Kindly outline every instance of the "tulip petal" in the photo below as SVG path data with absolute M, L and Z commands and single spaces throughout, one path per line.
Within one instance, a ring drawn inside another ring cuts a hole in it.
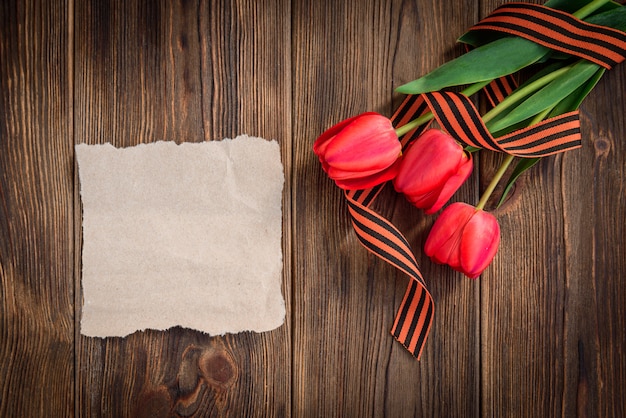
M 493 259 L 497 251 L 500 240 L 500 230 L 499 225 L 495 217 L 491 214 L 482 210 L 478 210 L 464 228 L 460 248 L 461 258 L 461 266 L 464 273 L 470 278 L 477 278 L 486 269 Z
M 452 196 L 469 177 L 473 169 L 473 164 L 471 154 L 469 154 L 469 157 L 464 157 L 455 174 L 450 177 L 443 187 L 433 203 L 426 207 L 425 208 L 425 214 L 432 214 L 438 211 Z
M 335 179 L 337 186 L 343 189 L 350 190 L 354 190 L 367 189 L 378 185 L 390 180 L 396 176 L 399 169 L 399 165 L 400 161 L 399 160 L 385 170 L 376 172 L 376 173 L 369 176 L 351 179 Z
M 465 156 L 463 149 L 451 136 L 437 129 L 428 129 L 406 150 L 400 171 L 397 178 L 394 182 L 397 191 L 409 195 L 424 194 L 443 187 L 448 178 L 455 174 Z
M 430 214 L 435 212 L 429 212 L 427 208 L 431 208 L 435 204 L 437 200 L 438 194 L 437 195 L 438 190 L 433 190 L 427 193 L 412 195 L 405 195 L 409 202 L 418 208 L 425 209 L 425 213 Z
M 359 178 L 372 176 L 390 167 L 384 167 L 370 170 L 354 171 L 346 171 L 333 166 L 329 166 L 327 172 L 329 176 L 334 180 L 340 180 L 355 179 Z M 398 161 L 392 161 L 390 166 L 397 162 Z
M 428 129 L 405 152 L 398 176 L 394 180 L 394 187 L 398 192 L 403 193 L 413 205 L 424 210 L 428 214 L 434 213 L 441 209 L 469 176 L 473 167 L 471 155 L 466 154 L 461 146 L 449 134 L 437 129 Z
M 462 234 L 465 226 L 475 213 L 476 209 L 472 206 L 462 202 L 456 202 L 447 207 L 440 215 L 435 222 L 425 243 L 424 252 L 435 262 L 444 264 L 448 264 L 454 268 L 460 267 L 460 251 L 459 247 L 461 243 Z
M 401 154 L 401 144 L 389 119 L 381 115 L 375 114 L 365 114 L 355 119 L 336 135 L 326 146 L 324 157 L 329 165 L 343 171 L 358 171 L 377 169 L 381 170 L 390 166 Z
M 328 145 L 337 134 L 356 119 L 364 115 L 376 114 L 373 112 L 368 112 L 360 115 L 349 118 L 342 121 L 336 124 L 325 131 L 316 139 L 313 146 L 313 150 L 316 155 L 322 159 L 325 154 Z

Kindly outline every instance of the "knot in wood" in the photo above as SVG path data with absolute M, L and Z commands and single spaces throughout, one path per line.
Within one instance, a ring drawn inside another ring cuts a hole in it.
M 231 356 L 224 350 L 208 350 L 202 354 L 199 360 L 199 367 L 204 378 L 209 384 L 216 385 L 220 387 L 227 387 L 235 381 L 237 376 L 237 368 Z

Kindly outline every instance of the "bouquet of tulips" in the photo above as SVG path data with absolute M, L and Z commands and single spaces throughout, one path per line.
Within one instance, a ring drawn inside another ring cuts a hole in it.
M 626 49 L 626 7 L 609 0 L 551 0 L 541 6 L 516 3 L 514 8 L 503 6 L 459 39 L 468 46 L 468 52 L 416 80 L 397 88 L 400 93 L 418 95 L 462 89 L 451 101 L 458 101 L 524 69 L 529 78 L 495 102 L 493 108 L 473 122 L 471 113 L 460 115 L 459 130 L 467 133 L 461 139 L 442 123 L 438 129 L 427 126 L 435 116 L 436 103 L 426 112 L 400 127 L 395 127 L 389 118 L 371 111 L 345 120 L 325 131 L 315 142 L 313 149 L 328 176 L 341 188 L 347 190 L 370 189 L 391 180 L 396 191 L 405 195 L 412 204 L 430 214 L 443 210 L 436 220 L 426 241 L 424 251 L 434 262 L 446 264 L 471 278 L 476 278 L 488 267 L 495 255 L 500 241 L 500 228 L 493 214 L 484 210 L 486 203 L 506 172 L 511 172 L 500 200 L 500 205 L 516 179 L 544 156 L 577 147 L 550 142 L 552 131 L 544 127 L 557 117 L 567 115 L 569 119 L 559 118 L 558 123 L 571 123 L 577 116 L 576 110 L 607 69 L 623 60 Z M 471 174 L 473 165 L 472 153 L 488 150 L 507 153 L 505 159 L 479 201 L 474 205 L 461 202 L 445 205 Z M 518 152 L 522 147 L 510 137 L 524 129 L 529 136 L 540 122 L 544 128 L 539 139 L 525 142 L 526 152 Z M 402 137 L 420 128 L 419 135 L 405 148 L 402 144 Z M 578 47 L 585 35 L 593 45 L 589 47 Z M 562 131 L 565 138 L 574 128 L 565 126 Z M 512 170 L 507 170 L 516 158 L 517 162 Z M 452 108 L 448 113 L 463 113 Z M 573 41 L 561 40 L 568 35 Z M 536 17 L 538 7 L 542 17 Z

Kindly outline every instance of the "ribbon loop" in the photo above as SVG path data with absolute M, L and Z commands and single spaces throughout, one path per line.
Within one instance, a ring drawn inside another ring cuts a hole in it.
M 462 94 L 453 92 L 431 92 L 422 95 L 441 126 L 458 141 L 469 146 L 488 149 L 493 151 L 502 152 L 525 158 L 541 157 L 578 148 L 582 145 L 580 123 L 577 111 L 566 113 L 495 139 L 488 130 L 470 99 Z
M 415 357 L 420 358 L 432 322 L 434 311 L 433 299 L 428 291 L 418 264 L 407 240 L 393 224 L 382 216 L 369 208 L 385 185 L 383 184 L 372 188 L 360 190 L 347 190 L 345 194 L 354 229 L 358 239 L 366 249 L 408 275 L 410 279 L 390 333 Z M 396 127 L 402 126 L 417 117 L 430 111 L 422 96 L 412 95 L 406 97 L 391 119 Z M 401 140 L 403 151 L 428 125 L 423 125 L 404 135 Z
M 417 262 L 406 239 L 391 222 L 352 198 L 348 190 L 346 196 L 354 230 L 363 246 L 371 252 L 405 273 L 412 279 L 410 282 L 398 312 L 391 332 L 398 341 L 419 360 L 431 323 L 434 310 L 434 305 L 432 297 L 426 287 Z
M 609 69 L 626 59 L 626 33 L 609 27 L 587 23 L 566 12 L 539 5 L 524 3 L 508 3 L 497 8 L 488 16 L 472 27 L 469 31 L 482 30 L 491 30 L 522 37 L 545 47 L 588 60 Z

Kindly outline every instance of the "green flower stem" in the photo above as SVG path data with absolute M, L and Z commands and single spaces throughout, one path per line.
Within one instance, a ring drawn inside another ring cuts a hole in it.
M 416 128 L 428 122 L 434 118 L 433 112 L 428 112 L 400 127 L 395 130 L 398 137 L 401 137 Z
M 428 112 L 400 127 L 395 130 L 399 138 L 416 128 L 428 122 L 434 118 L 433 112 Z M 473 84 L 469 86 L 465 89 L 460 92 L 466 96 L 470 96 L 476 93 L 491 82 L 493 80 L 489 80 L 485 81 L 479 82 Z
M 509 166 L 514 159 L 514 155 L 510 154 L 507 154 L 504 160 L 485 191 L 481 197 L 476 207 L 477 210 L 482 210 L 485 206 L 490 197 Z
M 517 89 L 508 96 L 492 109 L 484 115 L 482 116 L 483 122 L 487 124 L 491 120 L 502 112 L 510 107 L 520 99 L 538 91 L 538 90 L 551 82 L 558 77 L 571 69 L 575 65 L 570 63 L 570 65 L 560 68 L 551 72 L 527 85 Z
M 507 155 L 485 191 L 481 197 L 476 207 L 478 210 L 482 210 L 491 196 L 497 185 L 502 178 L 507 169 L 513 160 L 515 156 L 511 154 L 507 154 Z M 548 115 L 552 110 L 552 108 L 548 108 L 537 115 L 533 119 L 529 124 L 529 127 L 541 121 L 548 116 Z
M 591 14 L 604 5 L 610 2 L 612 0 L 594 0 L 589 3 L 577 11 L 571 14 L 579 19 L 583 19 Z

